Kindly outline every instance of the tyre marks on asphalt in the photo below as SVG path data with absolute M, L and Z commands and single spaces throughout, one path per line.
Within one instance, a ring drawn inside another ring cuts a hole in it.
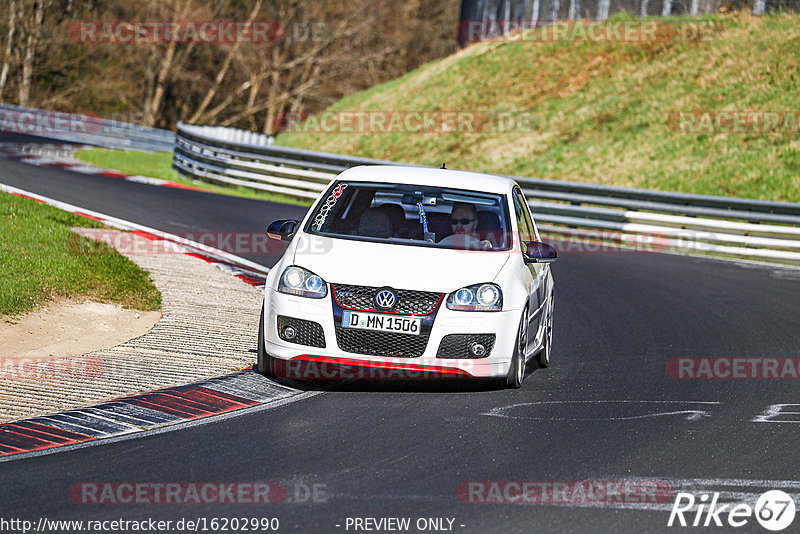
M 0 425 L 0 462 L 18 455 L 146 431 L 165 426 L 218 415 L 255 406 L 268 404 L 300 394 L 299 390 L 271 381 L 250 369 L 182 386 L 178 386 L 121 398 L 86 408 L 76 409 Z

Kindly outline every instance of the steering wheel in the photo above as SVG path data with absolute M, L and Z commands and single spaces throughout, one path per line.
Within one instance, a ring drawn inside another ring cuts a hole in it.
M 468 234 L 453 234 L 442 239 L 438 244 L 451 248 L 473 250 L 483 250 L 483 245 L 481 241 L 473 236 Z

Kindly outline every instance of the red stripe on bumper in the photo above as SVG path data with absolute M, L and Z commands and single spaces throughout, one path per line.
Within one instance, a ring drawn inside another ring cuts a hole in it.
M 388 369 L 423 372 L 449 374 L 471 377 L 469 373 L 461 369 L 415 364 L 406 364 L 390 362 L 368 361 L 343 358 L 308 355 L 302 355 L 292 358 L 292 360 L 348 366 Z

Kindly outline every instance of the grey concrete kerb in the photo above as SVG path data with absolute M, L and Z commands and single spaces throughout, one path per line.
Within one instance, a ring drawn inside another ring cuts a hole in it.
M 122 396 L 146 392 L 161 388 L 189 383 L 235 371 L 255 363 L 257 332 L 262 294 L 260 290 L 200 259 L 182 253 L 124 254 L 147 271 L 162 295 L 162 318 L 149 333 L 111 348 L 72 357 L 90 369 L 84 376 L 53 379 L 0 379 L 0 423 L 93 404 Z M 134 239 L 147 241 L 144 237 L 134 236 Z

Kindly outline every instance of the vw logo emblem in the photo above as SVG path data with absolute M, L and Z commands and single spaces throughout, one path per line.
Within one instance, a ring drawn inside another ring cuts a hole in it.
M 378 291 L 375 297 L 375 303 L 378 308 L 386 310 L 393 308 L 397 302 L 397 298 L 395 293 L 390 289 L 384 289 L 379 291 Z

